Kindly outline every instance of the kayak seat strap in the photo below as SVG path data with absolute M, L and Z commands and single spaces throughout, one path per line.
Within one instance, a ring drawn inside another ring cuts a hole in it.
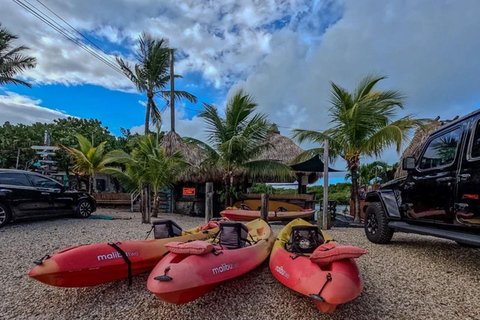
M 128 269 L 128 277 L 129 287 L 132 283 L 132 271 L 131 262 L 126 253 L 116 244 L 112 242 L 108 242 L 108 245 L 112 246 L 122 257 L 125 262 L 126 262 Z

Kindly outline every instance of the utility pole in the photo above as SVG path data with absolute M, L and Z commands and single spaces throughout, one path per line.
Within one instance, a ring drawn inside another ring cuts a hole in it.
M 267 222 L 268 222 L 269 208 L 269 194 L 267 194 L 263 193 L 261 196 L 261 219 Z
M 171 118 L 171 131 L 175 133 L 175 110 L 174 83 L 174 49 L 170 49 L 170 98 Z
M 206 185 L 206 193 L 205 212 L 205 223 L 208 223 L 213 217 L 213 194 L 214 196 L 213 183 L 211 182 L 207 182 Z
M 18 169 L 19 162 L 20 152 L 20 148 L 18 148 L 17 156 L 16 163 L 16 169 Z
M 329 148 L 329 144 L 328 139 L 325 139 L 324 144 L 324 168 L 323 177 L 324 181 L 323 204 L 323 210 L 322 225 L 322 229 L 326 230 L 330 228 L 330 222 L 329 224 L 330 219 L 329 215 L 330 215 L 329 211 L 328 194 L 328 170 Z M 317 221 L 319 220 L 318 218 Z

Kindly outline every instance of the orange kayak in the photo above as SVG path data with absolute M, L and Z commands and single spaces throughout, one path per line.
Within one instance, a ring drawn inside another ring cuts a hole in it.
M 207 239 L 215 235 L 219 231 L 218 227 L 209 229 L 197 227 L 189 230 L 184 230 L 180 236 L 156 239 L 90 244 L 71 247 L 45 257 L 34 262 L 36 266 L 28 273 L 29 277 L 49 285 L 61 287 L 81 287 L 92 286 L 127 278 L 140 273 L 152 270 L 167 251 L 165 244 L 174 241 L 186 241 Z M 127 264 L 125 257 L 129 259 Z
M 259 219 L 247 223 L 248 233 L 247 238 L 251 240 L 251 244 L 241 247 L 228 249 L 223 246 L 218 250 L 201 254 L 177 254 L 172 252 L 166 255 L 155 267 L 148 278 L 147 288 L 161 300 L 176 304 L 182 304 L 195 300 L 212 290 L 222 282 L 244 274 L 254 269 L 267 259 L 273 246 L 274 236 L 270 226 L 264 221 Z M 222 230 L 218 238 L 222 237 Z
M 298 218 L 311 219 L 316 211 L 312 209 L 300 209 L 302 210 L 279 212 L 269 211 L 268 220 L 270 221 L 293 220 Z M 260 211 L 254 210 L 228 209 L 221 212 L 220 214 L 230 220 L 239 221 L 249 221 L 260 218 Z
M 298 255 L 294 253 L 287 251 L 292 227 L 297 226 L 313 226 L 300 218 L 291 222 L 284 227 L 278 235 L 271 254 L 269 264 L 270 270 L 277 280 L 289 288 L 311 298 L 318 310 L 325 313 L 330 313 L 334 311 L 337 305 L 346 303 L 356 298 L 362 292 L 363 286 L 356 263 L 353 259 L 343 259 L 332 262 L 327 265 L 321 267 L 316 263 L 310 259 L 309 254 L 304 254 Z M 324 241 L 332 241 L 334 240 L 322 232 Z

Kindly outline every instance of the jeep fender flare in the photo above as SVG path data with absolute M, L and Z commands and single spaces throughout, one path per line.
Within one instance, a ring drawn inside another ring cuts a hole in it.
M 372 191 L 367 194 L 365 201 L 370 202 L 380 202 L 382 205 L 388 217 L 392 219 L 401 219 L 401 215 L 400 213 L 399 206 L 394 190 L 388 189 L 382 189 L 380 190 Z

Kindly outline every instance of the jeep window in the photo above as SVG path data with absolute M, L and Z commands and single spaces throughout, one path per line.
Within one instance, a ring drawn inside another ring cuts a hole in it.
M 26 178 L 25 174 L 21 173 L 11 173 L 3 172 L 5 173 L 0 173 L 0 184 L 7 185 L 23 186 L 27 186 L 31 187 L 31 185 L 27 178 Z
M 462 129 L 458 128 L 454 130 L 437 137 L 430 141 L 421 159 L 420 164 L 420 169 L 427 169 L 446 166 L 451 164 L 455 159 L 456 154 L 457 150 L 461 137 L 461 130 Z
M 472 159 L 479 158 L 480 158 L 480 120 L 478 120 L 475 127 L 475 132 L 473 138 L 473 140 L 471 146 L 471 152 L 470 154 Z
M 39 188 L 58 189 L 60 188 L 60 185 L 56 182 L 50 179 L 43 177 L 35 175 L 30 175 L 29 177 L 35 187 Z

